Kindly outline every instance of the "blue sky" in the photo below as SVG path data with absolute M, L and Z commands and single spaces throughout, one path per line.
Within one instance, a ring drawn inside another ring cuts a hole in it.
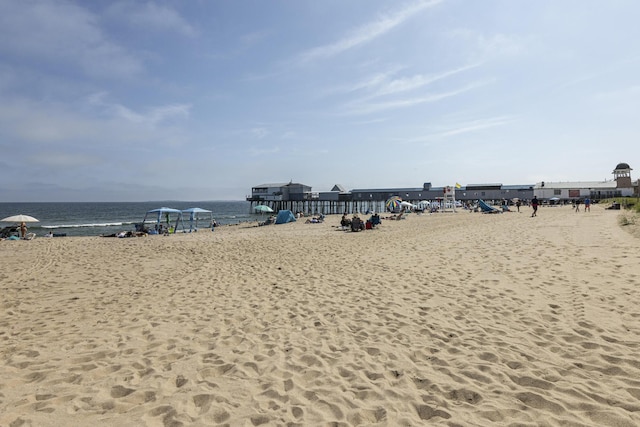
M 542 181 L 606 180 L 620 161 L 640 169 L 640 25 L 640 1 L 545 0 L 529 1 L 496 0 L 388 1 L 370 0 L 274 1 L 256 0 L 128 1 L 0 0 L 0 201 L 243 200 L 257 184 L 295 181 L 325 192 L 336 183 L 351 188 L 421 187 L 425 181 L 437 185 L 490 183 L 527 184 Z

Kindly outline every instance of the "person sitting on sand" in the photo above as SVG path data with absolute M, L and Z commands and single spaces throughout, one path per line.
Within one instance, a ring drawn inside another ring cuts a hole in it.
M 365 229 L 365 225 L 363 221 L 357 216 L 354 216 L 351 222 L 351 230 L 355 232 L 356 231 L 360 231 Z
M 258 224 L 259 226 L 263 226 L 273 224 L 275 223 L 276 216 L 271 215 L 263 222 L 259 222 Z

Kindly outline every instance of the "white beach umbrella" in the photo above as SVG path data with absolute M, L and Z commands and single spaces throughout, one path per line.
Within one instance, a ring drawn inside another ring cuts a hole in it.
M 3 222 L 16 222 L 20 223 L 25 222 L 25 223 L 30 222 L 39 222 L 39 220 L 31 216 L 22 214 L 17 214 L 19 215 L 15 215 L 1 219 L 0 221 Z

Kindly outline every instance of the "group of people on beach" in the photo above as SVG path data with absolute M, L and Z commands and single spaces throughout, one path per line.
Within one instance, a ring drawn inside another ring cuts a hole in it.
M 591 201 L 589 198 L 585 198 L 584 201 L 584 212 L 590 212 L 590 207 Z M 579 212 L 580 210 L 580 206 L 581 202 L 578 198 L 578 200 L 575 200 L 573 204 L 573 208 L 575 209 L 575 212 Z
M 348 218 L 346 212 L 341 219 L 341 226 L 343 230 L 350 230 L 354 232 L 375 228 L 375 226 L 381 224 L 381 218 L 378 213 L 373 213 L 370 218 L 364 221 L 360 218 L 358 214 L 354 214 L 351 219 Z
M 576 212 L 580 212 L 580 205 L 584 202 L 584 212 L 590 212 L 590 208 L 591 202 L 590 198 L 585 198 L 584 201 L 577 199 L 572 202 L 572 208 Z M 531 206 L 533 210 L 532 217 L 537 216 L 537 212 L 539 204 L 537 197 L 535 195 L 531 201 Z M 519 213 L 519 206 L 518 211 Z
M 20 240 L 18 239 L 28 240 L 29 238 L 27 226 L 25 222 L 21 222 L 19 226 L 13 226 L 5 227 L 0 230 L 0 240 L 6 240 L 4 239 L 15 240 Z M 32 233 L 33 237 L 35 235 Z

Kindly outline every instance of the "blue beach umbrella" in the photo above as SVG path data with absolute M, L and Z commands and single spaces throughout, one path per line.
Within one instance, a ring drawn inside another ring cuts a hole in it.
M 260 213 L 270 213 L 275 212 L 269 206 L 263 205 L 258 205 L 254 207 L 255 212 Z

